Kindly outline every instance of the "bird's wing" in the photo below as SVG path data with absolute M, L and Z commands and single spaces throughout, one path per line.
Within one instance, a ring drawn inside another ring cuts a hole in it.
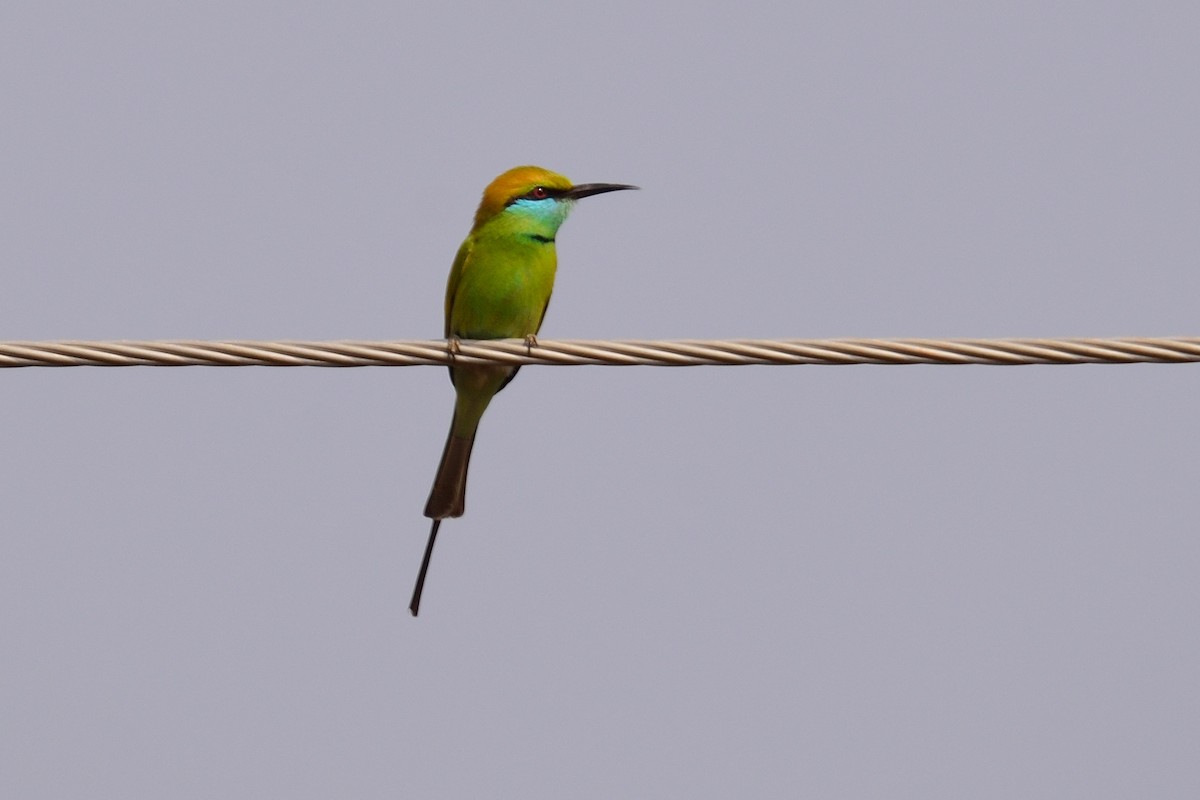
M 537 326 L 535 332 L 539 331 L 545 316 L 551 297 L 552 293 L 547 295 L 546 299 L 537 322 Z
M 453 309 L 462 274 L 467 268 L 472 249 L 472 240 L 469 235 L 461 245 L 454 260 L 448 279 L 445 304 L 444 338 L 448 339 L 452 337 L 451 322 Z

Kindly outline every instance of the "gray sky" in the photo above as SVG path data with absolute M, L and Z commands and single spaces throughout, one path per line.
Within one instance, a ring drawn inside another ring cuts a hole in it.
M 1199 370 L 1195 367 L 526 369 L 485 416 L 473 463 L 467 516 L 444 525 L 419 621 L 405 610 L 428 527 L 421 515 L 453 402 L 444 369 L 32 369 L 0 373 L 7 423 L 0 427 L 0 795 L 7 797 L 570 797 L 1191 798 L 1200 794 L 1200 513 L 1196 504 Z M 0 13 L 0 338 L 432 338 L 440 334 L 445 276 L 485 184 L 502 169 L 532 161 L 584 181 L 636 182 L 645 190 L 584 200 L 559 235 L 560 272 L 544 338 L 1199 335 L 1200 13 L 1192 3 L 527 4 L 523 5 L 239 3 L 8 3 Z

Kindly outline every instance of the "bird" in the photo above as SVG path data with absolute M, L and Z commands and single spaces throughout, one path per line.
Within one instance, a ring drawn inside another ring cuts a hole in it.
M 577 200 L 590 196 L 640 187 L 624 184 L 602 183 L 574 184 L 562 175 L 538 166 L 518 166 L 501 173 L 485 189 L 471 229 L 457 252 L 447 281 L 444 333 L 453 354 L 459 340 L 521 338 L 533 347 L 553 291 L 557 262 L 555 245 L 557 233 Z M 409 609 L 417 617 L 430 560 L 441 521 L 464 514 L 468 466 L 478 424 L 493 397 L 511 382 L 520 367 L 498 365 L 449 365 L 449 373 L 456 397 L 450 430 L 424 512 L 432 523 Z

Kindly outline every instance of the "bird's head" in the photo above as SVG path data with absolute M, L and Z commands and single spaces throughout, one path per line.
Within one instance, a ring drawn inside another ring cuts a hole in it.
M 514 220 L 527 219 L 547 228 L 553 233 L 565 219 L 575 201 L 591 195 L 614 191 L 639 188 L 631 185 L 598 183 L 574 185 L 564 176 L 536 166 L 520 166 L 506 171 L 493 180 L 484 191 L 482 200 L 475 216 L 474 229 L 477 230 L 490 221 L 502 215 L 513 215 Z

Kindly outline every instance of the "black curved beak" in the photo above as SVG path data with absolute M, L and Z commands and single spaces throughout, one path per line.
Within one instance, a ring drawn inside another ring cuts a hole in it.
M 564 196 L 572 200 L 576 200 L 593 195 L 622 190 L 635 190 L 641 188 L 633 185 L 598 183 L 576 185 L 564 192 Z

